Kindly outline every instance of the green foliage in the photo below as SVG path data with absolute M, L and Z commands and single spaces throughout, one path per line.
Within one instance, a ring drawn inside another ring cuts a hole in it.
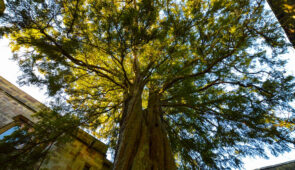
M 49 150 L 53 148 L 52 146 L 58 143 L 65 143 L 70 141 L 75 134 L 78 129 L 78 127 L 81 123 L 78 119 L 73 117 L 69 114 L 64 114 L 66 115 L 62 116 L 56 110 L 61 111 L 60 109 L 56 108 L 52 110 L 48 108 L 44 108 L 39 112 L 34 115 L 39 121 L 36 123 L 29 122 L 25 122 L 15 131 L 11 135 L 3 137 L 5 138 L 0 141 L 0 162 L 1 166 L 0 169 L 25 169 L 29 170 L 38 168 L 44 161 L 47 156 L 48 159 L 48 154 Z
M 5 8 L 4 0 L 0 0 L 0 16 L 3 15 Z
M 285 62 L 280 55 L 286 52 L 288 45 L 279 26 L 264 8 L 264 0 L 216 0 L 174 1 L 164 0 L 156 1 L 146 0 L 130 1 L 82 0 L 65 0 L 27 1 L 11 0 L 7 7 L 7 12 L 0 19 L 1 26 L 0 33 L 6 35 L 11 41 L 11 47 L 15 54 L 14 59 L 18 61 L 23 73 L 20 83 L 27 84 L 46 85 L 50 96 L 65 95 L 71 109 L 76 110 L 72 115 L 84 122 L 82 126 L 94 130 L 98 128 L 97 136 L 109 140 L 113 148 L 117 143 L 121 119 L 124 112 L 125 106 L 133 92 L 142 87 L 143 108 L 148 107 L 148 98 L 151 93 L 161 96 L 161 110 L 179 169 L 220 169 L 241 167 L 241 157 L 258 155 L 266 157 L 264 151 L 265 145 L 275 154 L 290 150 L 289 144 L 294 142 L 294 109 L 289 105 L 294 99 L 294 77 L 286 74 L 284 68 Z M 283 115 L 284 111 L 291 115 L 287 118 Z M 272 54 L 266 54 L 267 49 Z

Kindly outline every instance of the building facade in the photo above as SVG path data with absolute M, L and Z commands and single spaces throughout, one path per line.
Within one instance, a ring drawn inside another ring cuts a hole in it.
M 291 161 L 290 161 L 282 163 L 269 166 L 263 167 L 256 170 L 295 170 L 295 160 Z
M 49 154 L 47 159 L 42 164 L 40 169 L 67 170 L 106 170 L 111 169 L 112 163 L 106 159 L 107 146 L 103 143 L 98 140 L 82 130 L 79 131 L 71 142 L 64 144 L 58 144 L 52 148 Z M 0 76 L 0 136 L 2 133 L 2 136 L 10 131 L 15 127 L 20 125 L 25 122 L 29 122 L 33 123 L 37 121 L 32 115 L 43 105 L 38 101 L 15 86 Z

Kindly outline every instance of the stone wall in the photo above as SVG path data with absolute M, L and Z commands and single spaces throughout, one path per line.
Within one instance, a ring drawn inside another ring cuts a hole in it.
M 21 115 L 34 122 L 37 121 L 31 116 L 42 104 L 24 92 L 23 92 L 15 86 L 0 76 L 0 134 L 10 128 L 10 127 L 15 125 L 15 120 L 13 119 L 19 115 Z
M 74 140 L 73 142 L 64 144 L 60 144 L 53 148 L 52 152 L 50 152 L 49 159 L 45 161 L 41 169 L 63 170 L 82 170 L 83 168 L 88 166 L 90 170 L 103 170 L 110 169 L 111 163 L 105 160 L 105 156 L 99 152 L 86 145 L 82 141 L 78 140 Z
M 106 159 L 107 146 L 95 138 L 84 131 L 83 130 L 79 130 L 73 141 L 65 144 L 57 144 L 52 147 L 50 151 L 48 156 L 42 164 L 41 169 L 56 170 L 106 170 L 110 169 L 112 163 Z M 43 105 L 29 95 L 22 91 L 12 84 L 0 76 L 0 134 L 17 125 L 18 119 L 27 119 L 33 122 L 38 121 L 31 116 Z
M 294 170 L 295 168 L 295 160 L 291 161 L 290 161 L 279 164 L 274 165 L 265 167 L 263 167 L 255 170 Z

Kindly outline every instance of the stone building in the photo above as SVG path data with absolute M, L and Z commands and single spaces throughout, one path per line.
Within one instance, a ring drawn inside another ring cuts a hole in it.
M 107 146 L 98 140 L 82 130 L 81 129 L 71 142 L 53 147 L 52 151 L 50 151 L 50 155 L 41 167 L 41 169 L 68 170 L 107 170 L 111 168 L 112 163 L 106 159 Z M 35 99 L 18 88 L 0 76 L 0 136 L 2 133 L 2 136 L 12 131 L 14 127 L 18 126 L 23 123 L 33 123 L 37 121 L 36 119 L 32 117 L 32 114 L 35 113 L 42 104 Z
M 295 160 L 291 161 L 290 161 L 282 163 L 269 166 L 263 167 L 255 170 L 295 170 Z

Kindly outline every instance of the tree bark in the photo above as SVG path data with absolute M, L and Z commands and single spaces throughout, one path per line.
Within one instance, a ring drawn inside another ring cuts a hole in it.
M 162 121 L 159 103 L 159 97 L 155 94 L 150 94 L 148 108 L 145 110 L 142 109 L 141 98 L 141 94 L 142 90 L 135 91 L 129 99 L 125 107 L 128 107 L 126 114 L 123 118 L 121 126 L 118 147 L 114 163 L 114 170 L 177 170 L 175 162 L 165 128 Z

